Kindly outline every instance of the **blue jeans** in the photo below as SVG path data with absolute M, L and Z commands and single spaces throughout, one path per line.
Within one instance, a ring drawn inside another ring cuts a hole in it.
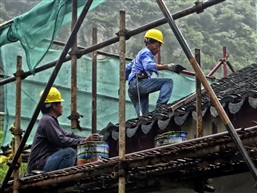
M 140 98 L 141 107 L 142 111 L 142 115 L 143 115 L 149 112 L 149 94 L 158 91 L 160 91 L 158 99 L 156 103 L 156 108 L 163 104 L 166 104 L 169 100 L 171 96 L 172 91 L 173 83 L 172 79 L 166 78 L 148 78 L 146 79 L 138 79 L 138 83 Z M 138 118 L 140 115 L 140 110 L 138 96 L 137 81 L 135 77 L 130 83 L 129 89 L 128 90 L 128 94 L 133 104 L 136 111 Z
M 76 149 L 69 147 L 67 148 L 61 149 L 50 156 L 47 159 L 43 170 L 47 172 L 51 171 L 65 168 L 70 167 L 75 165 L 76 157 L 77 153 Z

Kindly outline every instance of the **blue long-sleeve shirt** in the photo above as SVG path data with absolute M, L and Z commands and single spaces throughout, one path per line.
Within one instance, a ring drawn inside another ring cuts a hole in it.
M 159 75 L 159 73 L 156 67 L 156 63 L 154 61 L 154 57 L 150 50 L 146 47 L 142 49 L 141 49 L 134 60 L 131 61 L 126 67 L 126 71 L 127 73 L 130 68 L 131 70 L 131 71 L 128 77 L 128 82 L 129 82 L 135 77 L 136 73 L 147 73 L 148 77 L 152 77 L 150 76 L 154 73 L 153 72 Z

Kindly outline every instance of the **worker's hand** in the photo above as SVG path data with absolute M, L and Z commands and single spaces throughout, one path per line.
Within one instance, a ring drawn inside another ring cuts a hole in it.
M 174 72 L 178 74 L 182 72 L 184 70 L 185 70 L 187 69 L 182 66 L 178 64 L 170 63 L 171 64 L 167 64 L 167 69 L 170 71 Z
M 95 134 L 92 134 L 84 139 L 84 142 L 91 141 L 99 141 L 99 134 L 97 133 L 93 133 Z

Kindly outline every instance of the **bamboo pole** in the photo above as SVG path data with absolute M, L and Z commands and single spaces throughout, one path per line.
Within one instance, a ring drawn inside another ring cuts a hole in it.
M 103 51 L 101 51 L 97 50 L 97 54 L 101 54 L 100 55 L 112 57 L 119 58 L 119 55 L 117 54 L 107 52 Z M 61 46 L 65 46 L 65 43 L 60 41 L 55 40 L 54 39 L 53 44 Z M 81 49 L 85 49 L 87 48 L 79 45 L 78 44 L 78 48 Z M 126 57 L 126 60 L 132 61 L 133 59 L 134 58 Z M 97 43 L 96 41 L 95 45 Z
M 20 119 L 21 121 L 21 88 L 22 80 L 21 76 L 22 70 L 22 60 L 21 56 L 17 56 L 17 63 L 16 82 L 16 110 L 15 119 L 14 132 L 13 130 L 14 136 L 14 142 L 15 146 L 14 149 L 16 153 L 18 149 L 20 144 L 21 138 Z M 19 170 L 21 162 L 20 157 L 19 158 L 19 159 L 18 163 L 17 163 L 13 173 L 14 179 L 13 189 L 13 193 L 18 193 L 19 191 Z
M 92 54 L 92 133 L 97 133 L 97 51 L 93 51 Z M 97 28 L 93 28 L 92 35 L 92 45 L 97 44 Z
M 202 137 L 203 135 L 203 130 L 202 125 L 203 127 L 202 114 L 202 104 L 201 87 L 201 83 L 198 77 L 196 76 L 196 107 L 196 115 L 197 113 L 196 120 L 196 137 Z M 200 66 L 201 66 L 200 55 L 200 51 L 199 49 L 195 49 L 195 56 L 197 61 L 199 65 Z
M 3 26 L 4 27 L 13 23 L 14 22 L 12 18 L 11 20 L 9 20 L 1 24 L 0 25 L 0 30 Z
M 77 114 L 77 54 L 76 56 L 77 48 L 77 34 L 74 35 L 74 40 L 71 51 L 71 67 L 72 65 L 71 72 L 71 128 L 77 128 L 77 122 L 74 118 Z M 72 17 L 71 30 L 73 29 L 77 21 L 77 0 L 72 0 Z
M 126 51 L 125 24 L 125 11 L 123 10 L 121 11 L 120 12 L 120 26 L 119 37 L 119 41 L 120 69 L 120 81 L 119 102 L 119 158 L 120 162 L 119 167 L 119 193 L 125 193 L 125 170 L 124 165 L 126 148 L 125 143 L 126 145 L 125 138 L 125 109 L 126 111 L 125 102 L 126 95 L 125 91 L 126 85 L 125 86 L 126 81 L 125 74 L 125 59 Z
M 156 0 L 156 1 L 164 15 L 167 19 L 169 24 L 180 44 L 183 50 L 192 66 L 195 71 L 197 76 L 203 85 L 207 93 L 209 94 L 212 101 L 224 124 L 226 128 L 230 134 L 240 153 L 243 157 L 253 176 L 256 181 L 257 181 L 257 171 L 253 163 L 243 145 L 242 142 L 236 132 L 234 127 L 228 117 L 226 113 L 213 90 L 209 84 L 200 67 L 190 50 L 189 46 L 188 45 L 180 31 L 176 25 L 173 19 L 166 6 L 162 0 Z
M 226 48 L 227 47 L 223 47 L 223 59 L 224 57 L 223 64 L 223 69 L 224 77 L 228 76 L 227 75 L 227 66 L 225 58 L 227 57 Z
M 60 69 L 71 46 L 74 40 L 74 38 L 78 31 L 90 7 L 93 1 L 94 0 L 88 0 L 85 5 L 79 18 L 71 33 L 69 38 L 68 39 L 66 45 L 63 50 L 55 66 L 47 84 L 34 112 L 24 135 L 21 141 L 21 143 L 15 154 L 13 159 L 1 185 L 0 192 L 1 193 L 3 193 L 6 185 L 19 158 L 27 140 L 37 119 L 39 113 L 42 105 L 47 96 L 48 93 L 53 84 L 54 81 Z

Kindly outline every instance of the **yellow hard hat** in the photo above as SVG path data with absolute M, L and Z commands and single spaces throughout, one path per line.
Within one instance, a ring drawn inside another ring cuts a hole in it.
M 63 100 L 61 94 L 55 87 L 51 87 L 51 88 L 44 102 L 45 103 L 61 102 L 65 101 Z M 44 91 L 43 89 L 40 94 L 40 99 Z
M 150 38 L 155 40 L 159 42 L 163 45 L 164 44 L 163 39 L 163 35 L 161 31 L 156 29 L 151 29 L 147 31 L 144 37 L 146 40 L 146 38 Z

